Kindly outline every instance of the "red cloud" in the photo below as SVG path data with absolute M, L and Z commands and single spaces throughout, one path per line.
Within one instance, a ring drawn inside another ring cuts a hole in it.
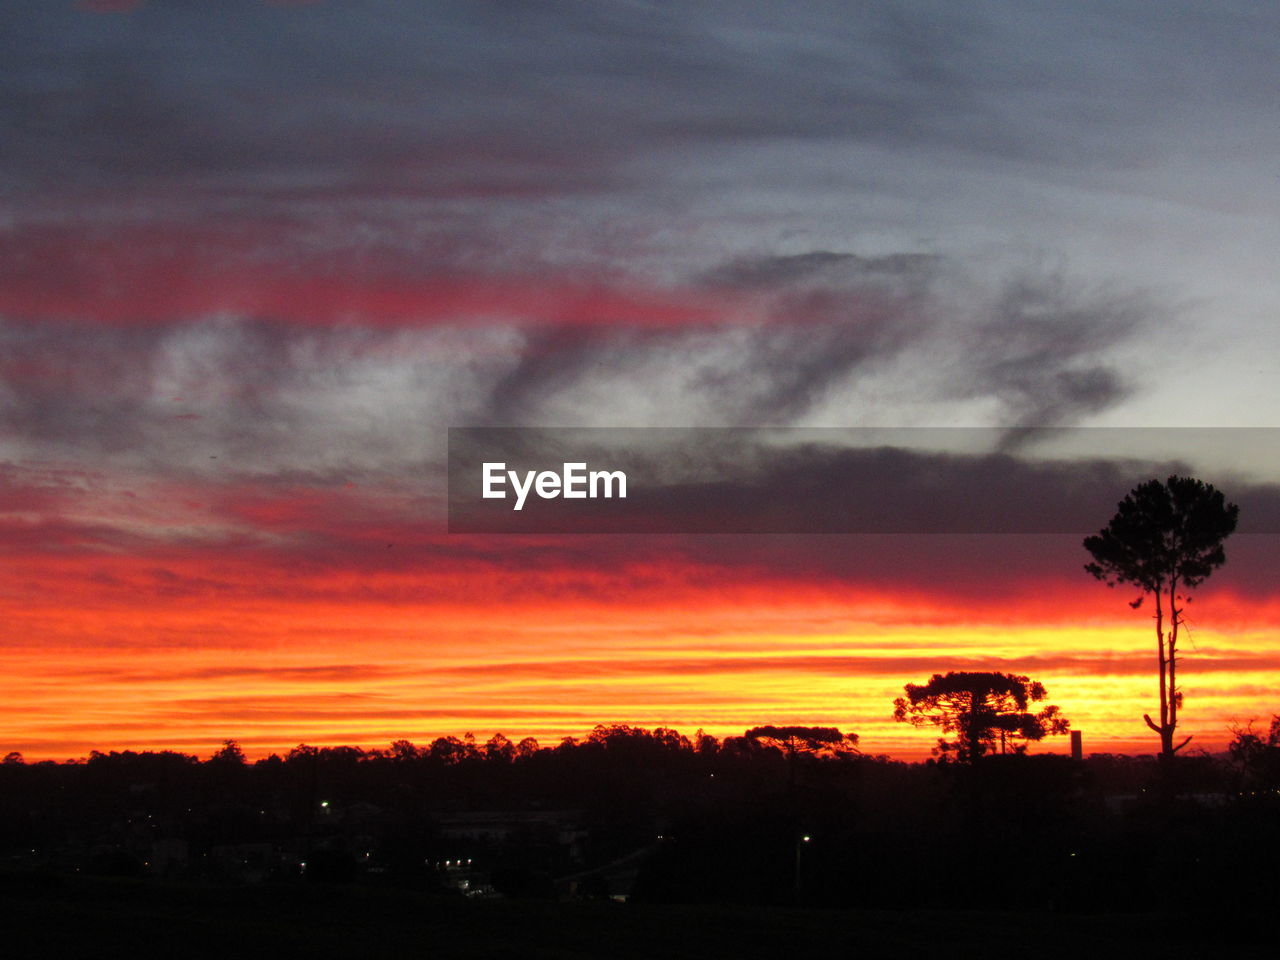
M 541 270 L 497 277 L 465 269 L 425 267 L 406 256 L 382 256 L 376 269 L 357 256 L 323 257 L 295 252 L 296 241 L 273 224 L 227 224 L 213 234 L 191 230 L 179 225 L 115 226 L 104 232 L 72 227 L 26 227 L 0 236 L 0 313 L 26 320 L 84 322 L 122 326 L 164 325 L 225 312 L 300 326 L 355 322 L 378 326 L 509 322 L 584 326 L 613 325 L 638 329 L 723 323 L 729 294 L 702 291 L 649 289 L 631 281 L 560 275 Z

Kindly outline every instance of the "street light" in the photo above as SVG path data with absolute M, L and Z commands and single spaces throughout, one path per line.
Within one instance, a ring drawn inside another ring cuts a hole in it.
M 812 839 L 810 835 L 806 834 L 800 836 L 797 840 L 795 848 L 795 873 L 794 877 L 795 891 L 795 897 L 797 902 L 801 901 L 802 887 L 802 851 L 805 845 L 811 843 Z

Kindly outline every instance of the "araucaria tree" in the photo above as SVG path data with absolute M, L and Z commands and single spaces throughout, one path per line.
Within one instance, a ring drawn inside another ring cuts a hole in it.
M 790 761 L 801 755 L 833 757 L 844 757 L 861 755 L 857 747 L 859 739 L 857 734 L 843 734 L 839 729 L 830 727 L 778 726 L 769 725 L 757 727 L 747 730 L 744 736 L 747 741 L 768 748 L 780 750 Z
M 1173 476 L 1163 483 L 1154 479 L 1135 487 L 1119 504 L 1115 515 L 1104 529 L 1083 541 L 1093 559 L 1084 570 L 1111 587 L 1121 584 L 1136 586 L 1142 591 L 1130 606 L 1138 608 L 1148 594 L 1154 598 L 1159 680 L 1159 722 L 1144 714 L 1147 725 L 1161 737 L 1161 757 L 1172 758 L 1192 737 L 1173 743 L 1183 696 L 1177 682 L 1177 645 L 1185 606 L 1191 599 L 1187 591 L 1198 586 L 1225 561 L 1223 542 L 1237 528 L 1238 506 L 1227 503 L 1223 494 L 1211 485 L 1194 478 Z
M 895 700 L 894 719 L 918 726 L 934 725 L 944 733 L 958 735 L 954 741 L 939 738 L 938 748 L 944 757 L 955 754 L 960 761 L 973 762 L 1000 745 L 1001 751 L 1025 752 L 1027 742 L 1067 732 L 1069 725 L 1056 706 L 1047 706 L 1036 713 L 1028 712 L 1029 705 L 1045 700 L 1046 692 L 1042 684 L 1023 676 L 993 672 L 951 672 L 944 675 L 935 673 L 926 684 L 906 684 L 904 696 Z

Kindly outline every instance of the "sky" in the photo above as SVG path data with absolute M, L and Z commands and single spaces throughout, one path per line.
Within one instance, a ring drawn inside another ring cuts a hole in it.
M 1278 426 L 1280 138 L 1276 101 L 1280 11 L 1247 3 L 490 2 L 21 1 L 0 8 L 0 751 L 63 759 L 98 749 L 176 748 L 205 755 L 233 737 L 253 756 L 303 743 L 373 745 L 466 732 L 555 740 L 609 721 L 729 734 L 760 723 L 817 723 L 857 732 L 868 752 L 923 757 L 931 736 L 892 722 L 892 697 L 940 669 L 997 669 L 1033 675 L 1094 750 L 1151 751 L 1141 714 L 1156 709 L 1150 612 L 1086 576 L 1079 533 L 699 533 L 459 534 L 446 530 L 448 427 L 883 428 L 987 428 L 991 457 L 1057 465 L 1059 478 L 1116 478 L 1094 527 L 1134 481 L 1184 465 L 1243 504 L 1226 565 L 1198 594 L 1185 645 L 1183 722 L 1195 746 L 1220 750 L 1232 725 L 1280 711 L 1275 436 L 1220 429 Z M 827 468 L 799 457 L 789 478 Z

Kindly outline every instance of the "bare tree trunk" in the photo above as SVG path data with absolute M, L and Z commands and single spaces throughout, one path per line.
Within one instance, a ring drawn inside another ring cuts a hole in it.
M 979 708 L 980 698 L 976 691 L 971 690 L 970 693 L 968 729 L 966 735 L 968 741 L 969 759 L 970 763 L 975 763 L 981 758 L 981 744 L 979 738 Z
M 1160 665 L 1160 722 L 1161 756 L 1166 759 L 1172 757 L 1173 678 L 1171 669 L 1172 655 L 1172 636 L 1164 631 L 1164 611 L 1165 599 L 1164 592 L 1158 586 L 1156 594 L 1157 625 Z
M 1159 724 L 1155 723 L 1148 715 L 1144 715 L 1144 720 L 1151 729 L 1159 734 L 1161 739 L 1161 756 L 1165 758 L 1172 757 L 1174 750 L 1172 744 L 1173 727 L 1170 721 L 1170 659 L 1166 651 L 1166 639 L 1164 629 L 1164 594 L 1163 585 L 1158 581 L 1153 591 L 1156 605 L 1155 621 L 1156 625 L 1160 699 Z
M 1156 624 L 1160 693 L 1160 704 L 1159 723 L 1154 722 L 1149 715 L 1144 715 L 1144 720 L 1151 729 L 1161 736 L 1161 758 L 1169 760 L 1190 741 L 1191 737 L 1186 738 L 1180 743 L 1174 746 L 1174 735 L 1176 731 L 1179 699 L 1176 677 L 1177 643 L 1181 612 L 1176 603 L 1177 579 L 1173 578 L 1168 586 L 1169 618 L 1169 630 L 1167 636 L 1164 627 L 1164 601 L 1165 591 L 1162 584 L 1158 584 L 1153 591 L 1156 602 Z
M 1178 720 L 1178 714 L 1181 704 L 1181 694 L 1176 681 L 1177 657 L 1177 643 L 1182 610 L 1177 606 L 1177 592 L 1178 582 L 1176 576 L 1170 580 L 1169 601 L 1171 622 L 1168 647 L 1170 702 L 1170 712 L 1168 730 L 1167 756 L 1171 757 L 1184 747 L 1193 738 L 1189 735 L 1176 745 L 1172 743 Z
M 1173 735 L 1177 725 L 1178 702 L 1179 698 L 1176 680 L 1176 649 L 1179 620 L 1179 611 L 1176 604 L 1177 579 L 1173 578 L 1169 585 L 1170 626 L 1168 644 L 1169 680 L 1169 700 L 1168 742 L 1166 746 L 1170 758 L 1177 749 L 1172 745 Z

